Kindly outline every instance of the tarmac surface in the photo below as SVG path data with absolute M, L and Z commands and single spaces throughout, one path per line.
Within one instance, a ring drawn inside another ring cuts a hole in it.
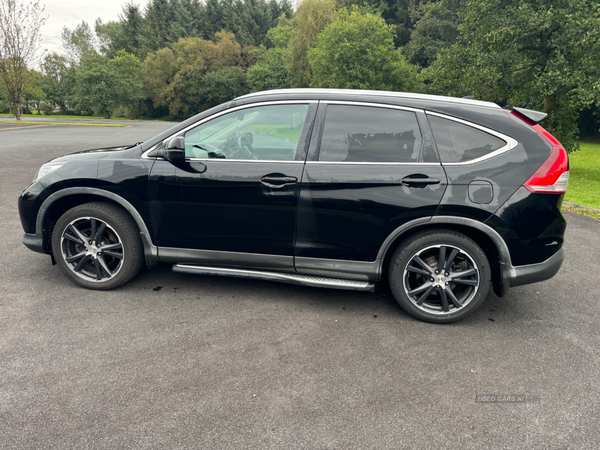
M 403 449 L 447 448 L 452 449 L 600 449 L 600 221 L 567 212 L 566 261 L 557 276 L 546 282 L 512 289 L 502 300 L 492 294 L 480 310 L 460 323 L 442 326 L 420 322 L 405 314 L 389 295 L 320 289 L 258 281 L 172 273 L 168 265 L 144 272 L 120 289 L 106 292 L 84 290 L 70 283 L 47 257 L 24 248 L 16 198 L 31 181 L 40 165 L 52 158 L 79 150 L 132 143 L 149 138 L 174 124 L 157 122 L 122 122 L 127 127 L 47 126 L 37 128 L 0 125 L 0 434 L 0 449 Z M 493 403 L 476 402 L 480 395 L 496 396 Z

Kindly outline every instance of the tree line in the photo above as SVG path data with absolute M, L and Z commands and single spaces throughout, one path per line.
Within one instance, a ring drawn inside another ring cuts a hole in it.
M 504 107 L 517 106 L 546 111 L 549 115 L 544 123 L 570 151 L 577 148 L 577 136 L 598 134 L 600 122 L 600 2 L 591 0 L 362 0 L 303 0 L 294 10 L 288 0 L 151 0 L 144 9 L 131 2 L 124 5 L 118 21 L 82 23 L 73 29 L 62 30 L 63 54 L 46 54 L 37 69 L 28 66 L 29 80 L 22 94 L 24 109 L 50 113 L 57 109 L 66 114 L 99 114 L 105 117 L 158 118 L 183 119 L 239 95 L 258 90 L 295 87 L 317 87 L 390 90 L 460 96 L 472 95 L 477 99 L 493 101 Z M 5 83 L 0 83 L 0 109 L 9 110 L 12 102 Z

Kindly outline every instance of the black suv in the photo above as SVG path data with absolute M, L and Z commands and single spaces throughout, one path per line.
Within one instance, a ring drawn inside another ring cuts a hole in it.
M 50 255 L 69 279 L 86 289 L 116 289 L 137 274 L 143 264 L 172 263 L 176 272 L 256 278 L 313 286 L 370 291 L 387 281 L 400 306 L 412 315 L 426 321 L 442 323 L 463 319 L 483 303 L 491 285 L 499 297 L 511 287 L 541 281 L 555 276 L 563 260 L 563 239 L 566 223 L 560 210 L 569 175 L 567 153 L 557 140 L 537 124 L 546 114 L 519 108 L 507 111 L 495 104 L 475 100 L 396 92 L 316 89 L 290 89 L 249 94 L 203 112 L 145 142 L 133 146 L 88 151 L 58 158 L 41 167 L 33 183 L 18 200 L 26 247 Z

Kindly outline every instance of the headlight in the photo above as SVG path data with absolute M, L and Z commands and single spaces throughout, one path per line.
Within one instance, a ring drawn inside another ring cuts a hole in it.
M 65 164 L 64 162 L 60 163 L 54 163 L 50 162 L 41 166 L 36 175 L 33 181 L 33 183 L 37 182 L 39 180 L 49 174 L 53 172 L 61 167 Z

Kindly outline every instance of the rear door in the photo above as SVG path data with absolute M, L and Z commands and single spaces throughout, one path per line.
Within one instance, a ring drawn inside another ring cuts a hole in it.
M 386 238 L 401 225 L 415 219 L 432 217 L 446 189 L 446 175 L 439 161 L 427 126 L 421 126 L 426 119 L 423 111 L 409 108 L 352 102 L 330 102 L 320 103 L 305 170 L 301 183 L 295 252 L 296 270 L 336 267 L 335 261 L 375 261 Z

